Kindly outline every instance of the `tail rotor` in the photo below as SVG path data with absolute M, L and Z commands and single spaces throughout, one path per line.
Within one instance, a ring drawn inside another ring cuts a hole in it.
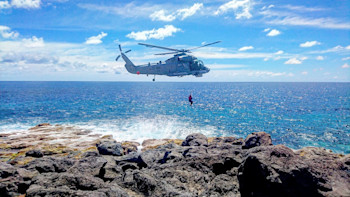
M 121 47 L 121 45 L 119 45 L 119 49 L 121 54 L 123 53 Z M 118 61 L 121 55 L 118 55 L 116 59 L 116 61 Z M 132 50 L 127 50 L 125 53 L 125 54 L 131 51 Z

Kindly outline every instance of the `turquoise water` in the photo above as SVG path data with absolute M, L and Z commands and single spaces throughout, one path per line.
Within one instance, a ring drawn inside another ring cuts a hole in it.
M 263 131 L 271 133 L 274 144 L 283 144 L 295 149 L 307 146 L 313 146 L 324 147 L 340 153 L 350 153 L 350 83 L 187 83 L 151 82 L 0 82 L 0 132 L 9 132 L 27 129 L 39 123 L 48 122 L 52 124 L 58 124 L 73 125 L 92 130 L 97 133 L 113 134 L 117 140 L 141 140 L 149 138 L 185 138 L 189 133 L 200 132 L 209 136 L 229 136 L 246 137 L 250 132 Z M 188 102 L 188 96 L 192 92 L 194 104 L 190 106 Z

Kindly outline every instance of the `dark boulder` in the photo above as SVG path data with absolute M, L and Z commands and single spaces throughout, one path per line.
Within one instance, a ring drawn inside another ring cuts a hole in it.
M 42 157 L 44 158 L 39 158 L 32 161 L 23 167 L 26 168 L 28 170 L 33 171 L 31 170 L 36 170 L 40 173 L 55 172 L 64 172 L 68 170 L 75 162 L 74 160 L 66 158 Z
M 103 140 L 96 144 L 96 146 L 100 154 L 104 155 L 108 155 L 121 156 L 123 155 L 124 150 L 121 144 L 116 142 L 116 141 L 112 139 L 107 139 L 109 140 Z
M 44 154 L 39 150 L 30 150 L 26 152 L 26 156 L 34 157 L 39 158 L 44 156 Z
M 248 135 L 244 142 L 242 146 L 242 148 L 247 149 L 252 148 L 258 146 L 268 146 L 273 145 L 272 142 L 270 134 L 268 134 L 264 132 L 253 132 L 253 133 Z
M 101 156 L 90 156 L 81 159 L 74 164 L 68 171 L 69 173 L 78 174 L 82 174 L 94 176 L 99 177 L 103 177 L 105 172 L 105 170 L 104 168 L 107 163 L 107 160 Z
M 141 172 L 135 172 L 133 175 L 133 179 L 135 182 L 137 189 L 142 193 L 147 196 L 152 196 L 152 194 L 156 188 L 157 184 L 155 179 L 149 175 L 146 174 Z
M 325 151 L 317 150 L 317 156 L 309 152 L 301 154 L 296 154 L 290 149 L 282 145 L 275 146 L 261 146 L 250 149 L 246 154 L 246 158 L 240 166 L 238 177 L 242 196 L 326 196 L 350 196 L 350 191 L 349 187 L 350 183 L 350 173 L 340 169 L 345 165 L 343 160 L 339 158 L 335 158 L 335 154 L 331 153 L 325 154 Z M 307 157 L 305 157 L 309 154 L 313 155 Z
M 200 133 L 193 133 L 195 134 L 188 135 L 184 141 L 183 140 L 182 146 L 208 146 L 208 140 L 206 136 Z

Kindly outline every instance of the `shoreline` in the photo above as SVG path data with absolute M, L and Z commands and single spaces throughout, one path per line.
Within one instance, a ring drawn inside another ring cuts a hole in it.
M 99 129 L 99 125 L 85 125 L 81 123 L 76 124 L 74 123 L 56 123 L 54 124 L 46 123 L 51 125 L 51 126 L 68 128 L 72 128 L 72 129 L 84 131 L 89 133 L 89 135 L 104 136 L 106 135 L 111 136 L 118 142 L 129 141 L 138 142 L 141 146 L 144 140 L 155 139 L 159 140 L 166 139 L 175 139 L 184 140 L 186 136 L 192 132 L 186 132 L 184 137 L 164 137 L 154 136 L 150 137 L 144 136 L 138 139 L 134 138 L 128 138 L 121 135 L 126 135 L 126 133 L 121 133 L 123 134 L 113 132 L 113 130 L 109 131 L 104 124 L 103 129 Z M 13 129 L 6 129 L 0 130 L 0 138 L 2 134 L 23 134 L 27 132 L 32 128 L 37 127 L 32 125 L 27 125 L 24 127 Z M 336 150 L 332 149 L 332 148 L 314 145 L 297 145 L 300 147 L 291 147 L 287 144 L 282 144 L 295 151 L 306 147 L 323 148 L 327 149 L 335 153 L 340 154 L 350 154 L 346 152 L 348 151 Z M 221 137 L 228 137 L 243 138 L 246 136 L 231 135 L 219 136 L 215 136 L 215 131 L 210 130 L 210 128 L 206 128 L 203 130 L 196 130 L 196 128 L 192 128 L 192 130 L 198 132 L 203 133 L 210 138 Z M 45 122 L 40 124 L 46 124 Z M 132 133 L 135 134 L 135 132 Z M 82 137 L 82 135 L 79 136 Z
M 293 150 L 283 145 L 273 145 L 270 135 L 264 132 L 250 133 L 245 139 L 232 137 L 208 137 L 199 133 L 190 134 L 184 140 L 176 139 L 149 139 L 139 143 L 130 141 L 118 142 L 110 135 L 102 136 L 91 131 L 68 126 L 54 125 L 43 123 L 21 133 L 0 133 L 0 192 L 6 196 L 49 196 L 53 195 L 66 196 L 84 196 L 88 195 L 99 196 L 282 196 L 350 196 L 350 155 L 338 154 L 323 148 L 307 147 L 297 150 Z

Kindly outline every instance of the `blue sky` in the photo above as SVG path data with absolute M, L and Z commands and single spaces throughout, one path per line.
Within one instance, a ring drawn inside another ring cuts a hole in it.
M 118 43 L 124 50 L 132 49 L 128 56 L 137 65 L 166 59 L 172 56 L 155 56 L 154 53 L 165 52 L 158 49 L 152 49 L 136 44 L 140 42 L 175 48 L 188 48 L 219 40 L 221 43 L 193 51 L 194 55 L 203 61 L 212 70 L 201 78 L 190 76 L 179 78 L 160 76 L 157 81 L 273 81 L 350 82 L 350 1 L 344 0 L 277 1 L 245 0 L 160 1 L 60 0 L 0 0 L 0 80 L 61 81 L 151 81 L 151 77 L 128 74 L 122 61 L 114 62 L 118 52 Z

